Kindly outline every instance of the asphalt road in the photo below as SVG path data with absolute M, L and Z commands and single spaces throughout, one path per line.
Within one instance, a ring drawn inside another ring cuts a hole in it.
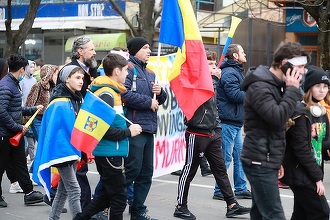
M 189 194 L 188 203 L 189 210 L 196 215 L 197 219 L 204 220 L 217 220 L 228 219 L 225 217 L 226 209 L 226 205 L 224 201 L 212 200 L 214 180 L 212 175 L 203 178 L 198 171 L 198 173 L 192 183 Z M 173 214 L 176 203 L 176 197 L 178 176 L 165 175 L 154 179 L 146 204 L 149 210 L 148 214 L 152 217 L 157 218 L 160 220 L 178 220 L 178 218 L 173 217 Z M 8 204 L 8 208 L 0 208 L 0 220 L 20 220 L 24 219 L 33 220 L 47 220 L 50 211 L 50 207 L 44 203 L 31 206 L 25 206 L 23 200 L 23 194 L 9 194 L 8 190 L 10 186 L 9 182 L 5 174 L 2 182 L 4 199 Z M 288 189 L 280 189 L 282 204 L 284 208 L 287 219 L 290 219 L 293 202 L 292 192 Z M 90 165 L 90 171 L 88 174 L 91 186 L 94 189 L 99 178 L 94 165 Z M 326 194 L 330 202 L 330 164 L 325 164 L 325 176 Z M 249 206 L 251 205 L 251 200 L 239 200 L 240 205 Z M 61 215 L 61 219 L 66 220 L 72 219 L 70 212 Z M 124 214 L 124 220 L 129 220 L 130 216 L 127 208 Z M 249 215 L 247 214 L 234 219 L 249 219 Z M 44 191 L 40 186 L 36 186 L 34 190 Z M 229 171 L 229 176 L 232 177 L 231 170 Z

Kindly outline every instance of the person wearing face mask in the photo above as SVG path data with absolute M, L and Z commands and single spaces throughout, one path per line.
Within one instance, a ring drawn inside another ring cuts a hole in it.
M 14 136 L 19 132 L 23 132 L 23 134 L 28 130 L 22 123 L 22 115 L 33 115 L 37 109 L 43 109 L 42 105 L 30 107 L 22 107 L 22 95 L 20 89 L 19 82 L 25 74 L 25 70 L 29 61 L 20 55 L 14 54 L 7 60 L 9 67 L 9 73 L 2 78 L 0 82 L 0 144 L 0 174 L 1 180 L 5 170 L 10 162 L 13 164 L 17 179 L 24 193 L 24 203 L 27 205 L 43 202 L 43 193 L 33 190 L 33 185 L 30 179 L 26 163 L 24 144 L 24 139 L 20 139 L 18 146 L 14 146 L 10 143 L 9 139 Z M 7 207 L 7 204 L 2 196 L 2 190 L 0 190 L 0 207 Z
M 283 162 L 284 174 L 282 182 L 289 185 L 294 195 L 294 205 L 291 220 L 302 220 L 306 219 L 311 220 L 329 220 L 329 206 L 325 194 L 325 187 L 323 182 L 324 172 L 323 166 L 325 159 L 328 159 L 330 153 L 328 141 L 329 125 L 326 110 L 321 104 L 320 101 L 324 100 L 328 93 L 330 84 L 328 76 L 324 70 L 318 67 L 313 66 L 309 66 L 304 83 L 304 92 L 303 101 L 299 102 L 293 115 L 290 122 L 287 127 L 286 138 L 286 148 Z
M 28 66 L 27 66 L 25 71 L 26 73 L 23 78 L 19 83 L 21 88 L 22 94 L 22 106 L 25 106 L 26 101 L 29 93 L 30 93 L 32 86 L 37 83 L 37 80 L 33 77 L 32 73 L 33 74 L 35 70 L 35 65 L 34 61 L 28 60 Z M 32 130 L 30 126 L 24 136 L 25 142 L 26 156 L 30 156 L 29 157 L 28 163 L 31 164 L 34 159 L 34 152 L 33 154 L 35 148 L 36 138 Z M 23 124 L 24 124 L 28 121 L 28 117 L 24 117 L 23 120 Z

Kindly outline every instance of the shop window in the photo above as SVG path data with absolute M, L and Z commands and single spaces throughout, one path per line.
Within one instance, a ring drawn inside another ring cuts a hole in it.
M 197 10 L 212 11 L 214 11 L 214 8 L 215 0 L 197 0 L 196 2 Z
M 30 60 L 34 60 L 41 57 L 42 55 L 42 40 L 38 38 L 35 34 L 33 34 L 28 36 L 24 43 L 25 55 L 26 58 Z
M 301 35 L 299 36 L 298 37 L 298 41 L 301 45 L 312 46 L 319 44 L 317 43 L 318 37 L 317 35 Z

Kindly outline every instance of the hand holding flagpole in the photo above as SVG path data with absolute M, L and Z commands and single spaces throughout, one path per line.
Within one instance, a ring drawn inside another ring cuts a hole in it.
M 20 140 L 23 135 L 23 134 L 22 130 L 20 133 L 19 131 L 16 135 L 9 139 L 9 142 L 14 146 L 18 146 Z M 42 108 L 38 108 L 37 110 L 24 126 L 27 129 L 31 124 L 34 119 Z

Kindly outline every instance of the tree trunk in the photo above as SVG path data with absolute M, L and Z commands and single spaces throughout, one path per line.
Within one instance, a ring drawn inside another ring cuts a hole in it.
M 320 60 L 320 67 L 321 67 L 325 70 L 330 70 L 329 59 L 329 53 L 330 43 L 329 45 L 330 40 L 330 36 L 329 32 L 318 31 L 318 50 L 320 57 L 319 62 Z M 328 26 L 327 28 L 329 31 L 329 25 L 326 26 Z
M 147 39 L 150 44 L 152 44 L 155 30 L 155 19 L 154 12 L 155 0 L 143 0 L 145 1 L 141 1 L 140 5 L 139 14 L 139 26 L 140 36 L 141 36 Z
M 17 52 L 19 48 L 24 42 L 29 33 L 32 28 L 37 11 L 40 4 L 41 0 L 37 0 L 31 1 L 26 14 L 25 18 L 19 27 L 19 30 L 14 33 L 11 28 L 12 19 L 11 4 L 11 0 L 7 0 L 8 12 L 8 18 L 5 22 L 6 30 L 6 42 L 8 46 L 7 47 L 4 56 L 4 58 L 8 58 L 11 54 L 17 53 Z

